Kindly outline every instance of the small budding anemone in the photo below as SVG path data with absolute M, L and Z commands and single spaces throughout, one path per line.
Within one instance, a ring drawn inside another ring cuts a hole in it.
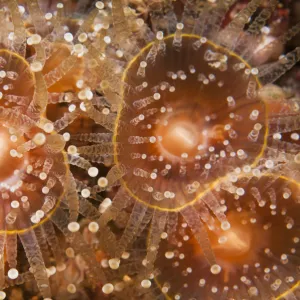
M 213 217 L 210 212 L 199 207 L 202 213 L 216 261 L 214 265 L 209 265 L 202 250 L 184 220 L 179 223 L 176 232 L 168 236 L 166 231 L 162 237 L 162 241 L 157 260 L 155 264 L 159 270 L 156 278 L 156 282 L 168 299 L 286 299 L 296 299 L 295 289 L 299 282 L 299 218 L 299 196 L 300 190 L 298 180 L 268 173 L 258 177 L 243 175 L 233 182 L 222 182 L 212 191 L 222 204 L 222 210 L 226 212 L 228 223 L 226 227 Z

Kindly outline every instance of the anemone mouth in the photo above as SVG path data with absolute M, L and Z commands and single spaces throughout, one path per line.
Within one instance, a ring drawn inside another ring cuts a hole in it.
M 128 172 L 120 181 L 131 196 L 151 207 L 169 211 L 177 211 L 195 202 L 205 190 L 235 168 L 245 165 L 255 165 L 263 153 L 266 142 L 268 127 L 266 119 L 267 111 L 264 103 L 257 97 L 257 91 L 261 86 L 256 74 L 256 69 L 251 68 L 244 60 L 234 53 L 209 41 L 205 38 L 196 35 L 182 34 L 178 42 L 175 34 L 148 44 L 129 63 L 123 75 L 122 103 L 118 112 L 114 134 L 114 158 L 117 166 L 126 168 Z
M 157 125 L 156 133 L 158 138 L 157 143 L 157 150 L 162 156 L 167 158 L 172 164 L 178 162 L 179 164 L 183 157 L 184 159 L 190 161 L 197 154 L 197 150 L 198 145 L 206 145 L 207 142 L 206 139 L 198 136 L 198 126 L 202 126 L 197 119 L 195 123 L 186 116 L 184 111 L 168 117 L 162 121 L 162 124 Z
M 242 298 L 253 297 L 269 294 L 278 299 L 290 293 L 299 283 L 299 277 L 297 273 L 299 258 L 298 252 L 299 236 L 299 204 L 300 184 L 293 179 L 273 174 L 265 174 L 258 178 L 243 174 L 238 180 L 229 187 L 228 182 L 216 189 L 230 225 L 224 230 L 214 218 L 206 217 L 205 223 L 211 245 L 216 261 L 216 265 L 209 265 L 206 260 L 203 251 L 184 222 L 181 222 L 173 236 L 161 242 L 156 264 L 165 271 L 155 278 L 159 286 L 169 299 L 173 299 L 177 294 L 186 300 L 200 293 L 206 299 L 219 299 L 225 292 L 229 298 L 238 295 Z

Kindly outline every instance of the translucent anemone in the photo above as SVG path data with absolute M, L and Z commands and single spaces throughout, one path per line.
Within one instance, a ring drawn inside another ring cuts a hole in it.
M 189 299 L 200 296 L 200 299 L 226 299 L 263 298 L 270 297 L 275 299 L 292 298 L 297 299 L 296 287 L 299 281 L 298 269 L 299 265 L 298 245 L 299 241 L 299 185 L 297 180 L 271 174 L 266 174 L 258 178 L 244 175 L 231 184 L 224 182 L 211 191 L 219 200 L 231 225 L 223 229 L 215 218 L 206 210 L 199 206 L 199 210 L 205 223 L 217 263 L 210 265 L 206 261 L 204 252 L 183 220 L 179 223 L 175 232 L 170 235 L 166 232 L 162 234 L 163 241 L 155 264 L 160 271 L 156 280 L 162 291 L 166 294 L 168 299 Z
M 147 46 L 130 64 L 124 75 L 124 82 L 130 87 L 129 91 L 124 91 L 124 108 L 120 108 L 115 133 L 115 157 L 116 163 L 130 170 L 122 179 L 123 184 L 132 196 L 150 206 L 172 211 L 178 210 L 194 202 L 205 187 L 235 168 L 247 164 L 255 164 L 264 149 L 264 141 L 267 133 L 266 108 L 264 102 L 257 97 L 257 90 L 260 84 L 256 77 L 258 69 L 253 69 L 233 53 L 228 52 L 223 48 L 195 35 L 181 35 L 183 25 L 179 23 L 177 33 L 164 39 L 158 35 L 158 40 Z M 120 144 L 121 150 L 117 149 Z
M 298 118 L 298 101 L 289 104 L 284 121 L 279 116 L 273 106 L 281 107 L 286 104 L 284 97 L 279 97 L 277 88 L 271 84 L 292 67 L 299 59 L 299 48 L 280 57 L 278 61 L 263 65 L 257 65 L 257 55 L 265 54 L 293 37 L 299 30 L 298 24 L 282 36 L 267 45 L 261 43 L 262 39 L 261 30 L 276 7 L 277 1 L 272 1 L 255 15 L 261 5 L 260 1 L 251 1 L 224 27 L 223 21 L 234 1 L 221 1 L 216 4 L 207 3 L 199 7 L 192 1 L 187 1 L 179 23 L 171 3 L 153 3 L 149 8 L 151 28 L 141 19 L 135 20 L 129 8 L 122 10 L 122 1 L 113 1 L 110 14 L 110 6 L 104 8 L 112 20 L 110 25 L 106 25 L 104 41 L 108 44 L 100 64 L 107 72 L 100 85 L 103 93 L 110 105 L 110 111 L 94 111 L 94 120 L 114 133 L 112 143 L 105 140 L 102 145 L 89 147 L 90 151 L 101 156 L 113 154 L 115 164 L 104 178 L 98 179 L 99 191 L 111 188 L 120 182 L 120 187 L 114 199 L 110 200 L 108 207 L 100 218 L 100 227 L 104 237 L 112 241 L 107 247 L 113 257 L 120 257 L 130 243 L 151 223 L 151 231 L 145 263 L 151 270 L 160 242 L 160 235 L 166 228 L 175 228 L 180 214 L 188 225 L 201 245 L 207 259 L 212 266 L 216 262 L 202 219 L 202 213 L 197 211 L 194 206 L 199 204 L 211 211 L 224 227 L 230 223 L 218 199 L 209 191 L 230 174 L 237 176 L 242 171 L 258 175 L 265 169 L 275 169 L 290 165 L 287 169 L 294 168 L 297 155 L 283 140 L 278 139 L 276 144 L 271 141 L 274 134 L 299 129 Z M 110 221 L 117 221 L 124 211 L 132 211 L 121 238 L 114 236 Z M 287 150 L 288 156 L 283 155 L 283 148 Z M 113 113 L 118 107 L 116 119 Z
M 74 243 L 72 247 L 84 257 L 89 257 L 87 264 L 91 265 L 95 257 L 89 249 L 84 249 L 85 243 L 78 231 L 79 227 L 77 222 L 78 212 L 90 205 L 84 203 L 80 205 L 80 199 L 77 193 L 77 184 L 69 168 L 70 164 L 84 168 L 87 178 L 98 172 L 97 168 L 91 170 L 91 164 L 80 157 L 75 157 L 65 152 L 66 143 L 70 135 L 61 132 L 79 116 L 79 112 L 72 112 L 72 109 L 60 116 L 61 111 L 58 103 L 71 102 L 70 96 L 76 93 L 79 77 L 85 73 L 85 66 L 83 62 L 83 47 L 75 47 L 72 42 L 79 39 L 82 30 L 91 28 L 90 20 L 77 22 L 70 20 L 66 21 L 63 16 L 63 4 L 58 5 L 55 21 L 51 13 L 44 15 L 35 0 L 26 1 L 26 10 L 15 1 L 1 1 L 0 21 L 2 25 L 0 47 L 0 96 L 1 100 L 0 111 L 0 164 L 1 168 L 0 183 L 0 220 L 0 289 L 32 279 L 32 272 L 43 298 L 50 299 L 51 295 L 49 280 L 49 272 L 46 268 L 53 264 L 59 268 L 63 268 L 63 253 L 56 235 L 55 226 L 63 232 L 69 242 Z M 20 261 L 18 251 L 19 240 L 26 254 L 29 264 Z M 89 278 L 93 277 L 101 278 L 102 274 L 95 266 L 89 269 L 92 274 Z M 92 21 L 99 10 L 96 9 L 92 17 Z M 85 33 L 79 40 L 88 38 Z M 90 74 L 90 84 L 95 78 Z
M 37 73 L 36 78 L 29 65 L 22 57 L 8 50 L 0 50 L 2 71 L 1 94 L 3 103 L 0 108 L 1 130 L 1 250 L 1 286 L 4 287 L 4 251 L 6 251 L 6 259 L 9 266 L 8 277 L 15 280 L 18 276 L 17 265 L 17 235 L 19 236 L 37 281 L 43 293 L 47 294 L 49 287 L 46 270 L 43 261 L 43 257 L 38 245 L 44 241 L 43 231 L 48 232 L 50 239 L 54 237 L 54 228 L 47 221 L 59 204 L 61 200 L 65 195 L 64 182 L 68 181 L 69 173 L 66 156 L 63 151 L 65 144 L 64 138 L 53 131 L 53 125 L 45 120 L 36 121 L 37 117 L 35 109 L 39 106 L 37 99 L 42 96 L 34 87 L 35 83 L 40 83 L 41 78 Z M 58 250 L 53 239 L 53 250 Z M 43 84 L 38 87 L 43 90 Z

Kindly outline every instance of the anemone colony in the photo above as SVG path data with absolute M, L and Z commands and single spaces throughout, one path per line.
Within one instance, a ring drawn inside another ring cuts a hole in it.
M 277 1 L 191 0 L 184 1 L 100 1 L 90 4 L 86 1 L 65 1 L 61 3 L 33 0 L 0 0 L 0 148 L 0 299 L 28 299 L 36 295 L 44 299 L 223 299 L 299 299 L 300 261 L 299 251 L 300 159 L 300 102 L 297 87 L 278 87 L 278 80 L 300 60 L 300 46 L 281 54 L 285 44 L 298 35 L 300 24 L 274 34 L 283 17 L 277 11 L 284 6 Z

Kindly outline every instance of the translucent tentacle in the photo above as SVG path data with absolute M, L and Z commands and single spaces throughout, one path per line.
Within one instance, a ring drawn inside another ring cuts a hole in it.
M 7 261 L 8 263 L 10 268 L 16 268 L 17 264 L 17 235 L 15 234 L 11 234 L 13 235 L 8 235 L 6 239 L 6 243 Z
M 64 16 L 64 7 L 59 7 L 61 6 L 57 7 L 56 15 L 53 21 L 54 28 L 53 31 L 55 32 L 56 38 L 57 39 L 62 39 L 64 34 L 64 26 L 63 22 Z
M 208 21 L 206 25 L 205 30 L 203 33 L 204 36 L 213 40 L 216 39 L 216 38 L 226 14 L 230 8 L 236 1 L 237 0 L 221 0 L 220 2 L 219 0 L 217 7 L 213 9 L 211 9 L 209 16 Z
M 104 95 L 106 100 L 110 105 L 112 108 L 113 106 L 117 107 L 119 106 L 122 100 L 121 101 L 121 96 L 117 93 L 114 90 L 113 86 L 111 86 L 109 82 L 105 80 L 103 80 L 100 85 L 102 92 Z
M 45 234 L 42 228 L 43 227 L 38 227 L 34 229 L 37 240 L 40 247 L 41 252 L 43 256 L 44 262 L 47 265 L 49 262 L 50 254 Z
M 76 120 L 76 119 L 79 115 L 80 114 L 76 111 L 68 113 L 65 113 L 63 117 L 57 120 L 53 123 L 54 129 L 56 132 L 60 132 Z
M 151 11 L 150 12 L 151 22 L 154 33 L 158 33 L 156 32 L 161 31 L 163 32 L 167 35 L 172 33 L 176 30 L 177 19 L 172 8 L 172 3 L 168 0 L 164 2 L 152 2 L 150 6 Z
M 100 212 L 86 199 L 80 196 L 79 197 L 79 211 L 81 215 L 90 220 L 95 220 L 99 218 L 100 216 Z
M 113 154 L 114 148 L 113 150 L 114 146 L 113 143 L 103 143 L 101 144 L 86 146 L 78 147 L 77 150 L 78 153 L 84 155 L 88 155 L 95 154 L 100 155 L 109 154 Z
M 87 246 L 81 234 L 77 232 L 78 233 L 71 233 L 68 229 L 68 223 L 69 225 L 68 219 L 66 215 L 62 209 L 58 208 L 51 217 L 51 218 L 56 225 L 65 235 L 70 242 L 75 253 L 79 253 L 88 265 L 87 274 L 88 278 L 92 281 L 93 284 L 97 284 L 100 280 L 101 282 L 105 282 L 105 276 L 99 265 L 96 260 L 94 253 L 91 248 Z
M 175 235 L 178 223 L 178 214 L 177 212 L 175 213 L 170 213 L 168 214 L 167 231 L 168 237 L 171 241 L 172 240 L 175 238 Z
M 13 46 L 14 50 L 20 54 L 21 56 L 25 57 L 26 43 L 26 30 L 22 19 L 19 11 L 17 1 L 11 0 L 4 0 L 7 5 L 10 11 L 14 28 L 14 33 Z
M 74 178 L 70 173 L 67 180 L 67 189 L 66 196 L 65 196 L 68 202 L 70 216 L 69 218 L 70 222 L 77 221 L 79 208 L 79 200 L 76 188 L 76 183 Z
M 110 165 L 113 163 L 113 156 L 112 154 L 106 155 L 88 154 L 84 154 L 85 158 L 89 160 L 90 162 L 97 163 L 101 164 Z
M 91 142 L 96 143 L 111 142 L 112 140 L 112 133 L 83 133 L 79 134 L 75 134 L 71 136 L 72 141 L 73 140 L 76 140 L 84 142 Z
M 255 53 L 256 56 L 258 56 L 266 51 L 272 50 L 274 48 L 278 45 L 282 44 L 284 45 L 290 40 L 297 35 L 300 31 L 300 23 L 295 24 L 293 27 L 287 30 L 287 32 L 282 35 L 274 40 L 274 41 L 268 44 L 260 50 Z M 251 55 L 248 59 L 248 61 L 249 61 L 252 56 Z M 245 58 L 247 58 L 246 56 Z
M 94 107 L 91 102 L 86 102 L 85 105 L 87 112 L 88 116 L 92 119 L 98 124 L 102 126 L 108 130 L 112 132 L 114 129 L 114 123 L 117 115 L 109 113 L 110 114 L 106 115 L 94 108 Z
M 108 181 L 108 186 L 112 186 L 115 182 L 122 178 L 126 173 L 126 169 L 124 165 L 118 165 L 120 166 L 114 165 L 109 171 L 106 177 Z
M 114 29 L 116 37 L 116 39 L 121 41 L 121 43 L 125 41 L 129 38 L 131 34 L 130 33 L 129 27 L 124 13 L 122 0 L 113 0 L 112 3 L 112 13 Z
M 21 132 L 27 133 L 28 132 L 35 126 L 35 122 L 30 118 L 29 117 L 18 112 L 12 109 L 0 107 L 0 119 L 2 123 L 18 129 Z
M 153 210 L 147 210 L 143 219 L 138 229 L 137 236 L 141 236 L 144 230 L 152 219 L 153 217 Z
M 9 95 L 5 94 L 7 95 L 4 95 L 4 99 L 10 101 L 8 102 L 14 103 L 21 106 L 27 106 L 29 101 L 30 101 L 30 98 L 26 96 Z
M 46 60 L 46 54 L 44 46 L 43 47 L 42 43 L 41 43 L 34 45 L 34 46 L 36 53 L 34 60 L 35 63 L 41 63 L 42 67 L 43 68 L 45 64 Z
M 48 93 L 48 103 L 51 104 L 64 103 L 68 103 L 72 101 L 73 99 L 73 97 L 67 93 Z
M 196 239 L 201 247 L 206 258 L 208 262 L 212 265 L 216 263 L 216 261 L 213 250 L 212 250 L 208 236 L 208 235 L 204 226 L 197 211 L 196 210 L 193 206 L 187 206 L 187 207 L 183 209 L 180 211 L 183 217 L 191 229 L 194 234 L 195 239 Z
M 5 26 L 7 20 L 5 14 L 6 14 L 4 10 L 1 10 L 0 13 L 0 25 L 2 30 L 0 32 L 0 42 L 4 44 L 7 43 L 7 38 L 9 34 L 9 28 L 6 27 L 8 26 Z M 4 0 L 1 1 L 4 2 Z
M 100 228 L 101 229 L 107 226 L 107 225 L 111 220 L 115 220 L 120 212 L 129 205 L 131 197 L 127 194 L 127 192 L 122 189 L 120 189 L 117 193 L 112 202 L 112 203 L 102 215 L 99 220 L 99 224 Z
M 297 47 L 297 48 L 285 55 L 286 56 L 282 59 L 281 59 L 276 63 L 271 64 L 270 68 L 264 68 L 264 72 L 263 74 L 259 74 L 259 78 L 263 85 L 270 84 L 268 83 L 272 83 L 275 81 L 279 78 L 295 65 L 300 59 L 300 47 Z
M 83 189 L 87 189 L 91 190 L 91 189 L 88 185 L 83 182 L 79 180 L 75 179 L 76 185 L 76 187 L 77 191 L 81 192 Z M 89 197 L 97 201 L 103 201 L 103 197 L 96 193 L 92 192 Z
M 51 153 L 56 153 L 61 152 L 64 148 L 66 143 L 63 137 L 63 136 L 56 134 L 51 134 L 53 135 L 48 135 L 46 138 L 46 142 L 44 146 L 45 150 Z
M 228 24 L 226 28 L 219 33 L 219 36 L 218 40 L 221 45 L 224 46 L 229 49 L 234 49 L 235 46 L 238 39 L 243 31 L 244 27 L 247 23 L 252 14 L 254 13 L 259 6 L 261 2 L 261 0 L 253 0 L 248 3 L 246 7 L 237 14 L 232 21 Z
M 57 237 L 56 234 L 55 230 L 52 223 L 50 222 L 46 222 L 41 226 L 43 226 L 43 230 L 45 233 L 46 238 L 49 245 L 55 258 L 56 264 L 57 265 L 58 265 L 63 262 L 62 250 Z
M 151 269 L 153 266 L 156 257 L 158 252 L 159 244 L 161 239 L 161 235 L 165 228 L 166 223 L 168 214 L 167 212 L 155 210 L 153 216 L 151 224 L 150 234 L 148 242 L 148 247 L 146 259 L 147 263 L 147 267 Z
M 68 154 L 68 158 L 69 164 L 76 166 L 83 169 L 87 170 L 92 167 L 91 163 L 87 160 L 79 156 L 75 155 Z
M 141 223 L 147 210 L 148 209 L 146 205 L 137 201 L 134 206 L 127 225 L 118 243 L 118 248 L 117 246 L 115 257 L 119 258 L 125 250 L 136 234 Z
M 34 276 L 37 283 L 39 289 L 41 293 L 44 298 L 51 298 L 51 293 L 50 289 L 49 282 L 41 251 L 40 250 L 37 239 L 35 235 L 34 231 L 28 231 L 19 235 L 19 236 L 23 246 Z
M 198 1 L 192 0 L 187 0 L 185 4 L 184 9 L 182 16 L 182 23 L 184 24 L 185 32 L 190 33 L 192 33 L 194 29 L 196 19 L 198 16 L 197 5 Z
M 51 196 L 46 196 L 43 204 L 41 208 L 42 211 L 46 214 L 48 214 L 54 207 L 57 202 L 57 199 L 55 197 Z
M 216 216 L 220 222 L 224 222 L 228 220 L 227 219 L 225 215 L 221 209 L 221 205 L 220 205 L 218 200 L 212 192 L 209 192 L 203 196 L 203 201 Z
M 36 72 L 35 75 L 36 86 L 33 98 L 27 110 L 28 115 L 35 119 L 39 118 L 44 111 L 45 111 L 48 101 L 48 94 L 46 85 L 43 74 L 40 72 Z
M 276 8 L 277 6 L 278 0 L 271 0 L 270 2 L 270 6 L 266 8 L 264 8 L 251 24 L 247 30 L 245 35 L 241 37 L 236 48 L 236 52 L 241 54 L 241 55 L 246 61 L 250 61 L 253 56 L 253 55 L 257 52 L 255 51 L 260 44 L 260 42 L 262 38 L 260 34 L 263 27 L 271 16 L 273 12 Z M 253 40 L 250 45 L 249 43 L 249 39 Z
M 270 135 L 274 134 L 275 133 L 281 133 L 290 132 L 296 130 L 298 130 L 300 127 L 300 120 L 298 115 L 294 115 L 296 116 L 285 116 L 273 118 L 272 117 L 269 121 L 269 131 Z
M 79 59 L 75 56 L 71 55 L 64 59 L 61 64 L 54 69 L 52 70 L 44 76 L 47 88 L 53 85 L 57 82 L 68 72 L 73 68 L 78 60 Z
M 112 202 L 112 203 L 105 211 L 101 216 L 98 222 L 99 226 L 99 233 L 103 232 L 103 234 L 100 234 L 99 238 L 105 249 L 104 250 L 109 253 L 113 256 L 116 252 L 118 247 L 115 235 L 113 234 L 108 225 L 109 222 L 116 219 L 120 212 L 129 205 L 131 199 L 127 192 L 122 189 L 120 189 L 117 193 Z M 108 239 L 109 243 L 110 244 L 105 240 Z
M 6 234 L 1 233 L 0 236 L 0 288 L 3 288 L 5 284 L 4 266 L 4 248 L 6 240 Z
M 173 1 L 172 0 L 169 0 L 165 1 L 165 9 L 164 7 L 165 12 L 165 16 L 168 21 L 168 25 L 167 28 L 169 33 L 173 33 L 176 29 L 177 19 L 177 17 L 174 11 L 173 5 Z
M 271 16 L 273 11 L 275 10 L 278 3 L 278 0 L 270 0 L 270 2 L 269 7 L 263 9 L 260 13 L 250 25 L 247 31 L 248 33 L 258 35 L 256 34 L 260 34 L 261 30 L 261 28 L 265 25 L 267 21 Z
M 37 0 L 28 0 L 26 1 L 28 9 L 28 10 L 30 14 L 32 23 L 33 24 L 36 31 L 36 33 L 41 34 L 39 35 L 43 36 L 45 32 L 46 29 L 47 31 L 47 26 L 43 26 L 45 25 L 45 20 L 44 15 L 41 10 L 40 8 Z
M 296 154 L 291 154 L 282 150 L 276 148 L 272 146 L 272 143 L 271 146 L 266 147 L 265 151 L 265 155 L 269 156 L 267 157 L 272 157 L 272 160 L 276 161 L 285 162 L 289 162 L 294 161 L 295 155 Z M 279 145 L 283 148 L 285 148 L 283 145 Z M 299 149 L 298 151 L 300 151 Z
M 31 150 L 36 148 L 36 144 L 31 140 L 28 141 L 23 144 L 19 146 L 18 147 L 17 149 L 19 153 L 23 153 L 28 152 Z
M 278 42 L 281 43 L 285 44 L 286 42 L 290 40 L 297 35 L 300 31 L 300 22 L 298 23 L 291 28 L 285 33 L 281 36 L 279 37 Z
M 99 11 L 96 7 L 94 10 L 89 13 L 88 17 L 86 18 L 84 22 L 80 27 L 76 33 L 75 38 L 76 41 L 81 33 L 87 33 L 90 29 L 91 28 L 95 18 L 97 17 Z
M 130 51 L 125 51 L 124 55 L 128 61 L 132 59 L 132 56 L 139 52 L 140 50 L 132 34 L 124 12 L 124 5 L 122 0 L 113 0 L 112 3 L 112 16 L 116 43 L 117 43 L 126 50 L 128 49 Z
M 94 45 L 88 44 L 87 47 L 88 51 L 88 55 L 89 55 L 94 58 L 97 63 L 97 72 L 100 81 L 104 80 L 108 81 L 111 87 L 113 87 L 113 91 L 117 93 L 118 94 L 120 94 L 120 90 L 123 85 L 121 79 L 120 75 L 116 74 L 115 70 L 116 66 L 114 61 L 106 56 L 105 60 L 101 60 L 98 49 L 93 46 Z

